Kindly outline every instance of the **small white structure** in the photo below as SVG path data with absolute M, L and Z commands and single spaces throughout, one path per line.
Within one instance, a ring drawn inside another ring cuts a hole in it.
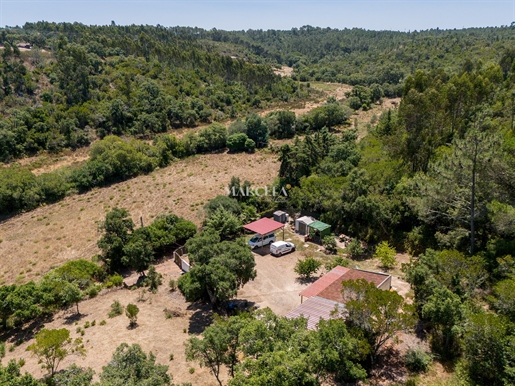
M 295 231 L 300 234 L 303 235 L 307 235 L 309 234 L 309 230 L 308 225 L 316 221 L 313 217 L 308 216 L 304 216 L 295 220 Z

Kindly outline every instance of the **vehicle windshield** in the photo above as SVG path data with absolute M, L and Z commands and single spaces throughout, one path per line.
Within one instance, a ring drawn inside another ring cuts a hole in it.
M 253 236 L 250 241 L 252 242 L 256 242 L 260 240 L 260 238 L 257 234 L 256 236 Z

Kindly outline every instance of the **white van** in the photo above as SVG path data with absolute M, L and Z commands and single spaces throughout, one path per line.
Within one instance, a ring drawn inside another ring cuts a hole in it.
M 295 251 L 295 246 L 293 243 L 289 242 L 282 241 L 278 241 L 271 244 L 270 249 L 270 253 L 273 255 L 277 256 L 281 256 L 284 254 Z
M 257 234 L 252 237 L 249 241 L 248 244 L 252 249 L 275 242 L 276 238 L 275 234 L 272 231 L 272 233 L 265 234 L 262 241 L 261 236 L 262 235 Z

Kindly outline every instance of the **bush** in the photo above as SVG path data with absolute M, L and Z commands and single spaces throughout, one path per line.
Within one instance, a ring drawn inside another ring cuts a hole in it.
M 128 317 L 130 322 L 130 326 L 132 327 L 136 326 L 137 322 L 137 316 L 139 312 L 139 309 L 135 304 L 129 303 L 126 308 L 125 312 L 127 317 Z
M 362 242 L 357 239 L 352 239 L 346 248 L 346 251 L 349 257 L 353 259 L 361 258 L 364 255 L 365 251 L 361 244 L 361 243 Z
M 382 241 L 376 248 L 374 256 L 376 258 L 378 258 L 381 263 L 382 267 L 389 269 L 395 266 L 397 262 L 395 258 L 396 252 L 394 248 L 389 245 L 387 241 Z
M 322 264 L 319 260 L 309 256 L 303 259 L 297 261 L 294 270 L 298 275 L 305 279 L 308 279 L 314 274 L 318 271 Z
M 344 257 L 342 256 L 334 256 L 331 260 L 331 261 L 326 264 L 325 267 L 326 270 L 329 271 L 338 266 L 348 267 L 350 265 L 350 261 Z
M 215 123 L 203 129 L 198 132 L 197 152 L 206 152 L 225 148 L 226 144 L 227 136 L 227 132 L 226 128 L 222 124 Z
M 5 358 L 6 351 L 5 346 L 5 342 L 0 342 L 0 358 L 1 360 L 4 356 Z
M 430 354 L 425 352 L 422 348 L 418 347 L 416 348 L 410 348 L 405 355 L 405 364 L 409 371 L 417 373 L 426 372 L 430 366 L 432 362 L 432 358 Z
M 335 254 L 337 251 L 337 244 L 335 239 L 333 235 L 327 235 L 329 236 L 325 236 L 322 241 L 324 247 L 328 253 Z
M 170 291 L 173 292 L 177 290 L 177 284 L 176 280 L 172 279 L 171 278 L 168 284 L 169 284 Z
M 248 153 L 252 153 L 254 152 L 256 147 L 256 143 L 251 139 L 250 138 L 245 141 L 245 151 L 250 152 Z
M 116 300 L 110 305 L 111 310 L 108 315 L 110 317 L 108 318 L 112 318 L 121 315 L 123 312 L 123 307 L 119 301 L 117 300 Z
M 101 286 L 97 285 L 92 285 L 85 290 L 87 291 L 85 291 L 90 298 L 93 298 L 97 296 L 101 289 Z
M 122 285 L 123 283 L 123 278 L 122 276 L 118 274 L 115 274 L 107 278 L 105 286 L 106 285 L 107 288 L 116 287 L 118 287 Z
M 231 135 L 227 139 L 227 146 L 230 151 L 237 152 L 244 151 L 247 140 L 249 139 L 247 135 L 243 133 L 239 133 Z
M 162 283 L 162 275 L 156 271 L 155 267 L 154 265 L 150 265 L 145 283 L 149 286 L 149 290 L 153 292 L 155 292 Z

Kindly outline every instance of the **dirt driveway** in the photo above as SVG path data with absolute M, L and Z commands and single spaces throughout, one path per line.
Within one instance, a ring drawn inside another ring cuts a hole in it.
M 254 303 L 261 308 L 269 307 L 277 314 L 283 316 L 300 304 L 300 298 L 299 293 L 311 283 L 302 283 L 298 281 L 297 276 L 294 271 L 294 267 L 298 259 L 302 257 L 299 250 L 279 257 L 274 257 L 268 253 L 268 246 L 262 252 L 258 250 L 255 254 L 257 276 L 255 280 L 248 283 L 239 291 L 238 297 Z

